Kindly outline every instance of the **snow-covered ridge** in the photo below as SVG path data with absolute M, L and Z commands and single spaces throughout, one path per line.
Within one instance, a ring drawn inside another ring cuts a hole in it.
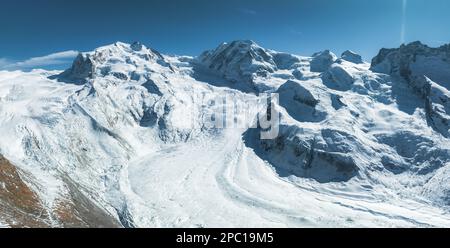
M 132 45 L 120 42 L 114 43 L 114 44 L 98 48 L 95 51 L 86 53 L 80 53 L 74 61 L 72 67 L 62 73 L 59 77 L 62 80 L 70 80 L 78 82 L 83 82 L 89 79 L 100 76 L 112 76 L 122 80 L 135 80 L 139 81 L 141 76 L 151 71 L 153 69 L 148 67 L 151 61 L 163 67 L 170 67 L 162 55 L 158 52 L 145 46 L 138 42 L 131 44 Z
M 46 209 L 54 209 L 62 199 L 72 203 L 85 202 L 105 223 L 119 223 L 124 227 L 292 226 L 450 226 L 449 203 L 450 142 L 448 138 L 449 94 L 445 79 L 448 45 L 434 50 L 416 42 L 398 49 L 382 50 L 370 65 L 363 62 L 358 54 L 347 50 L 340 58 L 328 50 L 316 53 L 310 57 L 294 55 L 263 48 L 252 41 L 233 41 L 194 57 L 164 55 L 139 43 L 128 44 L 119 42 L 80 54 L 65 72 L 0 72 L 0 129 L 4 136 L 0 141 L 0 152 L 19 169 L 31 175 L 24 182 L 34 190 Z M 280 101 L 270 108 L 279 114 L 279 134 L 276 139 L 262 140 L 260 124 L 255 128 L 227 126 L 220 128 L 209 125 L 211 113 L 217 110 L 225 100 L 234 103 L 232 110 L 254 123 L 264 113 L 256 103 L 266 100 L 263 93 L 277 93 Z M 423 59 L 436 62 L 443 69 L 432 70 L 424 65 Z
M 294 69 L 300 66 L 301 58 L 297 56 L 285 53 L 277 52 L 270 50 L 261 47 L 253 41 L 249 40 L 239 40 L 228 43 L 224 43 L 213 50 L 206 51 L 197 58 L 197 63 L 213 71 L 218 73 L 226 79 L 233 83 L 241 82 L 248 84 L 256 89 L 257 78 L 266 78 L 271 74 L 279 70 L 285 70 Z
M 437 48 L 432 48 L 417 41 L 409 44 L 400 46 L 400 48 L 388 49 L 381 49 L 378 55 L 372 59 L 372 63 L 371 70 L 392 75 L 397 75 L 409 80 L 416 76 L 420 76 L 423 75 L 440 84 L 450 90 L 450 43 Z

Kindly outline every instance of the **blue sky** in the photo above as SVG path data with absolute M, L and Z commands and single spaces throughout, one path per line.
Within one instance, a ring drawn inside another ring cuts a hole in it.
M 330 49 L 338 54 L 347 49 L 353 50 L 363 55 L 365 60 L 370 60 L 381 47 L 398 47 L 402 41 L 409 42 L 417 39 L 434 47 L 450 42 L 450 1 L 446 0 L 273 0 L 141 0 L 116 1 L 86 0 L 69 1 L 55 0 L 1 0 L 0 5 L 0 67 L 19 68 L 46 67 L 59 68 L 65 67 L 77 51 L 89 51 L 99 46 L 119 41 L 130 42 L 139 41 L 164 53 L 173 54 L 196 55 L 207 49 L 214 48 L 221 42 L 239 39 L 252 39 L 264 47 L 302 55 L 310 55 L 318 50 Z

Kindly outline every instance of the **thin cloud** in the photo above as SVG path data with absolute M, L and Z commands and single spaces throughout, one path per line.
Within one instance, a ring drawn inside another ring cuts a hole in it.
M 77 56 L 79 52 L 77 51 L 71 50 L 69 51 L 65 51 L 51 54 L 44 56 L 31 58 L 23 61 L 15 62 L 10 62 L 6 59 L 0 59 L 0 69 L 7 70 L 24 70 L 38 68 L 67 64 Z
M 0 69 L 7 65 L 11 63 L 8 59 L 2 58 L 0 58 Z
M 257 11 L 251 9 L 241 8 L 242 9 L 238 9 L 238 11 L 244 14 L 251 15 L 257 15 Z
M 293 28 L 289 28 L 291 29 L 288 29 L 289 33 L 295 35 L 303 35 L 303 32 Z

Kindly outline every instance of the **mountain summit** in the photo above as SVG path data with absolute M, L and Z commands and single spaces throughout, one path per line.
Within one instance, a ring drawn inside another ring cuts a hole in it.
M 168 64 L 160 53 L 152 49 L 150 49 L 138 42 L 132 44 L 128 44 L 121 42 L 116 42 L 114 44 L 98 48 L 95 51 L 86 53 L 80 53 L 73 62 L 72 67 L 62 73 L 59 77 L 63 80 L 65 79 L 70 81 L 83 82 L 98 76 L 102 77 L 111 76 L 124 80 L 133 79 L 137 79 L 144 74 L 149 72 L 151 69 L 144 66 L 147 64 L 155 63 L 161 66 L 168 66 Z
M 216 49 L 203 52 L 197 59 L 198 63 L 211 70 L 228 80 L 234 83 L 239 82 L 249 84 L 253 87 L 257 88 L 256 83 L 257 85 L 258 78 L 266 78 L 271 74 L 280 69 L 288 69 L 300 62 L 299 58 L 293 55 L 277 52 L 263 48 L 251 40 L 238 40 L 219 45 Z

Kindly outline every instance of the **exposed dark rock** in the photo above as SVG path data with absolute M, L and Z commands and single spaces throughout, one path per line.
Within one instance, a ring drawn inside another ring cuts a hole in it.
M 353 52 L 354 51 L 347 50 L 341 54 L 341 59 L 357 64 L 363 63 L 362 57 L 358 54 Z
M 277 92 L 279 95 L 279 101 L 280 105 L 286 109 L 290 116 L 299 121 L 315 122 L 322 121 L 326 116 L 326 112 L 318 108 L 316 108 L 319 102 L 319 101 L 308 89 L 303 86 L 298 82 L 289 80 L 281 86 L 280 86 Z

